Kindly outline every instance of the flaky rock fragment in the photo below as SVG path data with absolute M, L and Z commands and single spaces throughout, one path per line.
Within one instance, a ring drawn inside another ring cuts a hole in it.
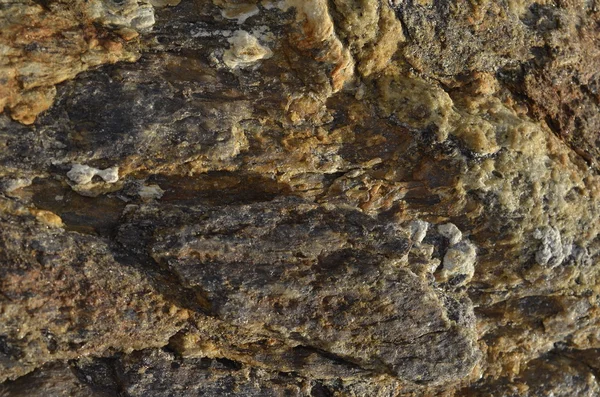
M 86 165 L 74 164 L 71 169 L 67 174 L 67 177 L 77 184 L 87 184 L 91 182 L 94 176 L 98 176 L 108 183 L 114 183 L 118 181 L 118 167 L 113 167 L 102 170 L 87 166 Z
M 536 260 L 539 265 L 547 265 L 551 267 L 555 267 L 561 264 L 571 253 L 572 245 L 568 243 L 563 244 L 560 233 L 559 231 L 553 228 L 549 228 L 545 230 L 536 229 L 534 233 L 534 238 L 540 240 L 541 245 L 539 249 L 536 253 Z
M 428 229 L 429 228 L 429 224 L 428 223 L 421 220 L 416 220 L 412 222 L 411 222 L 410 226 L 411 236 L 412 240 L 416 242 L 417 243 L 421 243 L 425 237 Z
M 469 241 L 464 241 L 448 249 L 443 258 L 443 264 L 442 277 L 446 279 L 455 276 L 461 277 L 463 279 L 457 284 L 467 283 L 472 280 L 475 270 L 474 266 L 476 259 L 476 249 Z
M 462 239 L 462 233 L 457 226 L 451 223 L 446 223 L 448 224 L 443 224 L 438 226 L 438 230 L 444 237 L 448 238 L 450 244 L 455 245 L 459 243 Z
M 230 68 L 234 69 L 238 67 L 246 67 L 262 59 L 271 57 L 272 53 L 270 49 L 261 45 L 256 37 L 247 32 L 242 30 L 237 30 L 228 41 L 231 47 L 223 53 L 223 62 Z

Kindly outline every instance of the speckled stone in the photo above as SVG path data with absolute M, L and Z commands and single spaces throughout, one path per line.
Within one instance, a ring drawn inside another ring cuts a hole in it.
M 281 396 L 594 396 L 599 394 L 600 329 L 600 171 L 599 116 L 600 10 L 596 1 L 326 0 L 143 0 L 18 0 L 0 3 L 0 380 L 1 396 Z

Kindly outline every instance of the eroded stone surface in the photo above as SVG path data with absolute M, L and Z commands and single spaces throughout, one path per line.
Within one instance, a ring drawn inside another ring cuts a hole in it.
M 21 395 L 28 385 L 32 396 L 44 389 L 75 395 L 297 395 L 301 396 L 490 395 L 598 395 L 600 204 L 600 181 L 598 173 L 598 6 L 591 1 L 228 1 L 22 1 L 0 5 L 0 108 L 0 251 L 0 361 L 4 395 Z
M 108 350 L 133 350 L 148 346 L 162 346 L 186 322 L 188 311 L 164 298 L 146 275 L 123 259 L 104 242 L 87 236 L 65 231 L 46 214 L 33 213 L 39 218 L 34 222 L 31 216 L 10 215 L 2 213 L 3 228 L 0 234 L 0 259 L 3 264 L 1 271 L 2 322 L 0 326 L 1 356 L 0 364 L 2 380 L 13 379 L 28 372 L 49 361 L 63 360 Z
M 7 106 L 12 118 L 25 124 L 31 124 L 39 114 L 51 106 L 56 94 L 55 85 L 76 76 L 80 72 L 99 65 L 121 61 L 133 61 L 138 58 L 137 45 L 126 43 L 138 35 L 138 31 L 150 28 L 154 23 L 154 8 L 148 2 L 103 0 L 85 1 L 38 1 L 20 0 L 3 3 L 0 13 L 0 48 L 3 56 L 0 65 L 0 113 Z
M 210 303 L 210 311 L 219 318 L 238 326 L 265 330 L 295 343 L 320 349 L 377 372 L 396 374 L 401 380 L 429 384 L 439 384 L 468 374 L 478 357 L 474 336 L 472 308 L 464 296 L 443 293 L 420 279 L 409 269 L 405 259 L 409 245 L 406 232 L 393 223 L 379 223 L 358 211 L 326 209 L 295 199 L 238 207 L 228 206 L 221 209 L 191 208 L 191 218 L 170 219 L 185 226 L 154 230 L 148 249 L 155 260 L 176 274 L 186 286 L 201 289 Z M 142 219 L 158 215 L 159 208 L 141 208 L 121 229 L 117 239 L 126 246 L 143 234 L 136 226 Z M 161 224 L 159 219 L 149 222 L 156 225 Z

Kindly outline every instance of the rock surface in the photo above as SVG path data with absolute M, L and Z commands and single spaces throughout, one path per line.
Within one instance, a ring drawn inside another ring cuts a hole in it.
M 338 0 L 235 1 L 231 0 L 19 0 L 0 2 L 0 344 L 0 396 L 489 396 L 595 396 L 600 394 L 600 134 L 600 5 L 596 1 Z

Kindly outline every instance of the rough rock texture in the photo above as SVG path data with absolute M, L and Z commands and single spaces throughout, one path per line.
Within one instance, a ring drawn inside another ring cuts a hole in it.
M 0 359 L 0 396 L 595 396 L 600 395 L 600 44 L 600 4 L 592 0 L 402 0 L 287 0 L 283 1 L 185 0 L 16 0 L 0 2 Z

